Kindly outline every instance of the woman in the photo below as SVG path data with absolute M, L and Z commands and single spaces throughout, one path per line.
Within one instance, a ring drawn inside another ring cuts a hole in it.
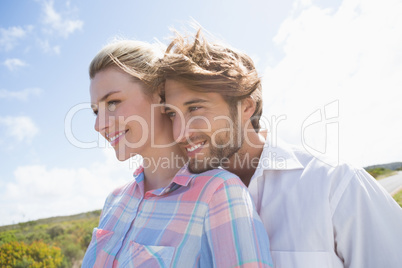
M 187 171 L 182 153 L 173 140 L 171 122 L 160 107 L 160 98 L 156 89 L 152 87 L 155 70 L 154 64 L 160 54 L 160 50 L 153 45 L 135 41 L 119 41 L 103 48 L 90 63 L 90 91 L 92 108 L 96 116 L 95 129 L 107 139 L 114 148 L 118 159 L 124 161 L 137 154 L 144 158 L 143 166 L 134 173 L 134 180 L 112 192 L 107 199 L 100 218 L 99 226 L 94 229 L 92 238 L 81 267 L 269 267 L 271 262 L 268 238 L 263 226 L 254 209 L 246 188 L 236 176 L 226 171 L 217 169 L 198 174 L 192 174 Z

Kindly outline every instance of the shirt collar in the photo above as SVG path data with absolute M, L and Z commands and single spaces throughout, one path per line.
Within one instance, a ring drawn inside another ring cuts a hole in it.
M 262 154 L 259 162 L 258 169 L 267 170 L 283 170 L 304 169 L 304 166 L 300 162 L 296 156 L 292 147 L 292 146 L 277 138 L 274 142 L 268 135 Z
M 142 165 L 141 165 L 134 171 L 133 176 L 137 184 L 141 183 L 144 179 L 144 175 L 143 173 L 144 169 Z
M 153 191 L 150 192 L 154 195 L 162 195 L 173 191 L 177 189 L 181 186 L 187 186 L 196 174 L 193 174 L 189 172 L 187 168 L 187 164 L 186 164 L 178 171 L 172 181 L 166 187 L 153 190 Z M 136 169 L 133 175 L 136 182 L 136 183 L 141 187 L 143 192 L 144 169 L 141 165 L 140 167 Z
M 251 179 L 251 181 L 258 177 L 262 176 L 264 170 L 285 170 L 304 169 L 304 166 L 300 163 L 290 145 L 277 138 L 275 142 L 271 142 L 270 136 L 267 136 L 267 139 L 260 157 L 259 163 L 257 168 Z
M 190 173 L 187 167 L 187 164 L 186 164 L 178 171 L 172 181 L 172 182 L 181 186 L 187 186 L 196 174 L 194 174 Z

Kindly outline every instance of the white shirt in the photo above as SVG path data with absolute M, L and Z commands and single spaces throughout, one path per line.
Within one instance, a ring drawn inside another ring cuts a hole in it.
M 249 190 L 252 196 L 259 214 L 269 235 L 273 260 L 275 267 L 286 268 L 323 268 L 327 267 L 382 268 L 402 267 L 402 209 L 382 187 L 363 169 L 356 169 L 346 164 L 339 165 L 334 168 L 317 159 L 303 150 L 291 147 L 279 141 L 275 148 L 266 145 L 261 156 L 258 167 L 249 184 Z

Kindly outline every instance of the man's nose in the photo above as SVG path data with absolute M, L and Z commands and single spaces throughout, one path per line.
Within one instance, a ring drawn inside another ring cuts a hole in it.
M 182 143 L 187 141 L 187 139 L 189 136 L 188 125 L 187 127 L 186 120 L 181 116 L 177 116 L 173 121 L 173 136 L 174 140 L 178 143 Z

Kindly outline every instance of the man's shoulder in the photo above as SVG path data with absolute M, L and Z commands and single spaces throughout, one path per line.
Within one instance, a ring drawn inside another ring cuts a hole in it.
M 318 156 L 313 155 L 301 147 L 295 147 L 294 152 L 296 156 L 303 165 L 305 170 L 303 171 L 306 175 L 311 173 L 321 178 L 325 177 L 336 180 L 347 180 L 354 176 L 361 168 L 356 167 L 350 163 L 346 162 L 341 159 L 337 159 L 325 156 Z
M 349 163 L 345 162 L 340 159 L 338 159 L 324 155 L 317 156 L 306 150 L 303 146 L 290 144 L 281 141 L 274 146 L 266 146 L 260 160 L 260 164 L 267 160 L 266 158 L 272 162 L 272 169 L 280 170 L 284 172 L 299 169 L 303 176 L 310 175 L 324 177 L 346 177 L 351 176 L 361 169 L 355 167 Z

